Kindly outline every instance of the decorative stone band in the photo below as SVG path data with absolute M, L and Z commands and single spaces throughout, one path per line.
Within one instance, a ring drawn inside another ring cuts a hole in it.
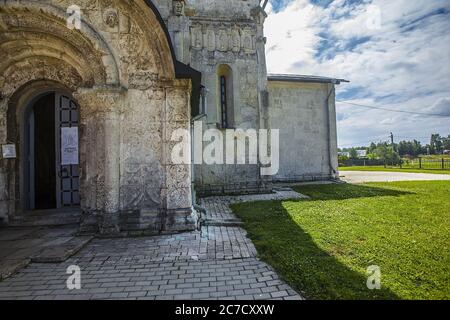
M 239 25 L 232 23 L 214 23 L 201 21 L 201 22 L 193 24 L 190 31 L 191 39 L 191 48 L 198 50 L 206 49 L 209 51 L 219 51 L 224 52 L 231 51 L 237 53 L 243 52 L 241 53 L 251 54 L 256 52 L 255 38 L 256 32 L 254 29 L 254 25 L 248 24 Z
M 82 116 L 86 117 L 98 114 L 102 114 L 103 116 L 111 114 L 119 114 L 123 111 L 124 105 L 124 101 L 126 94 L 126 89 L 110 86 L 97 86 L 92 88 L 79 88 L 73 95 L 79 104 Z

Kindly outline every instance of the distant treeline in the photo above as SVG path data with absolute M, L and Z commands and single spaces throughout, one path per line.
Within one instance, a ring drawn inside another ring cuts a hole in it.
M 444 150 L 450 150 L 450 135 L 443 137 L 438 134 L 431 134 L 430 143 L 422 145 L 420 141 L 414 140 L 411 141 L 405 140 L 392 144 L 388 142 L 371 143 L 367 148 L 367 146 L 352 148 L 347 148 L 339 149 L 339 151 L 350 153 L 350 158 L 356 159 L 358 156 L 356 150 L 367 150 L 367 159 L 379 159 L 385 155 L 389 156 L 389 153 L 395 153 L 400 157 L 410 156 L 413 157 L 417 157 L 421 155 L 439 155 L 443 154 Z M 391 157 L 396 155 L 390 154 Z

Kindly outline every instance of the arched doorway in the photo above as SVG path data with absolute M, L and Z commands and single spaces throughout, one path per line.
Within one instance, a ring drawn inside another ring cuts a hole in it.
M 0 55 L 5 58 L 0 61 L 0 123 L 7 123 L 0 127 L 0 142 L 18 148 L 17 157 L 0 162 L 0 192 L 0 212 L 10 221 L 34 215 L 24 211 L 41 208 L 55 208 L 58 215 L 65 206 L 76 206 L 81 200 L 79 225 L 81 231 L 113 233 L 123 230 L 186 230 L 196 227 L 196 214 L 192 209 L 190 170 L 187 165 L 170 163 L 171 131 L 190 127 L 191 68 L 176 61 L 169 36 L 163 21 L 151 1 L 125 1 L 103 2 L 93 6 L 87 2 L 79 2 L 83 14 L 80 28 L 67 29 L 67 12 L 60 0 L 8 2 L 8 6 L 0 6 Z M 79 165 L 62 163 L 61 143 L 71 146 L 76 134 L 62 131 L 78 125 L 73 120 L 56 122 L 58 116 L 64 117 L 59 108 L 73 112 L 71 105 L 77 105 L 72 97 L 79 103 Z M 52 102 L 55 109 L 53 127 L 50 112 L 41 111 L 39 107 L 51 109 Z M 37 189 L 46 189 L 45 195 L 37 194 Z M 58 99 L 58 94 L 67 97 L 67 101 Z M 104 20 L 106 11 L 112 19 Z M 41 124 L 42 132 L 36 127 Z
M 79 207 L 80 203 L 79 182 L 79 141 L 78 137 L 79 107 L 69 94 L 58 91 L 45 91 L 32 99 L 26 107 L 23 120 L 24 136 L 22 147 L 24 157 L 23 172 L 24 210 L 42 210 Z

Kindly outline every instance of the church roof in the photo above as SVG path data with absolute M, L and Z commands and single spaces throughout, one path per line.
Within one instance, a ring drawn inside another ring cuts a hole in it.
M 268 77 L 268 81 L 274 81 L 295 82 L 299 82 L 322 83 L 328 83 L 339 84 L 342 82 L 349 82 L 348 80 L 325 77 L 319 76 L 304 75 L 286 74 L 269 74 Z

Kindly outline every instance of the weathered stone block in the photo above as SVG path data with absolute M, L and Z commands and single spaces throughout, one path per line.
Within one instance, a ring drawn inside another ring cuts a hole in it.
M 165 216 L 164 227 L 164 231 L 174 232 L 179 231 L 192 230 L 196 230 L 198 226 L 198 217 L 196 212 L 190 209 L 186 209 L 184 210 L 168 210 Z

